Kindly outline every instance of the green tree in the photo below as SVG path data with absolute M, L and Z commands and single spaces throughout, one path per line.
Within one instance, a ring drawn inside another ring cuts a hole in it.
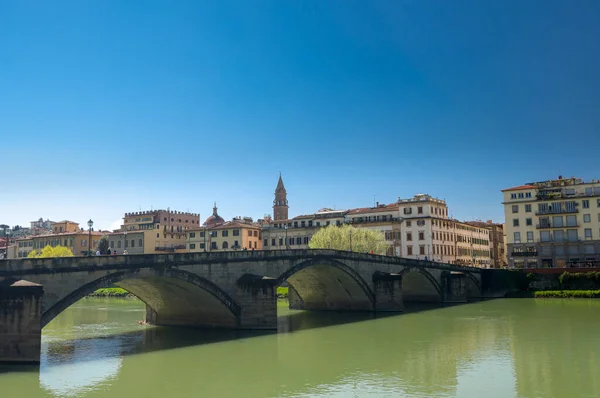
M 309 248 L 314 249 L 325 249 L 344 250 L 348 251 L 379 254 L 382 255 L 386 253 L 387 245 L 384 234 L 380 231 L 362 228 L 357 228 L 347 225 L 338 226 L 330 225 L 328 227 L 322 228 L 313 235 L 309 243 Z
M 101 254 L 105 254 L 108 251 L 109 247 L 109 242 L 107 236 L 103 236 L 99 241 L 96 250 L 100 251 Z
M 57 246 L 53 247 L 49 245 L 47 245 L 40 251 L 33 250 L 28 254 L 28 258 L 40 258 L 63 257 L 72 257 L 73 255 L 72 251 L 68 248 L 63 246 Z

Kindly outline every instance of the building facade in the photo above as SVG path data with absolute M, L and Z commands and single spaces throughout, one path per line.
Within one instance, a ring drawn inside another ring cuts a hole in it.
M 207 225 L 186 231 L 186 248 L 188 252 L 206 252 L 223 251 L 246 250 L 262 250 L 261 231 L 261 226 L 248 217 L 237 217 L 230 221 Z
M 585 182 L 579 178 L 561 178 L 531 183 L 503 190 L 508 261 L 509 267 L 523 268 L 540 267 L 598 266 L 600 262 L 600 181 Z
M 16 240 L 17 252 L 17 258 L 26 258 L 32 250 L 41 251 L 44 247 L 49 246 L 53 247 L 62 246 L 69 248 L 74 256 L 84 256 L 88 254 L 89 247 L 94 253 L 100 239 L 107 232 L 92 231 L 90 240 L 90 232 L 79 229 L 79 231 L 45 234 L 47 235 L 32 236 Z
M 187 230 L 200 227 L 200 214 L 194 213 L 160 209 L 156 210 L 126 213 L 123 219 L 123 224 L 119 230 L 110 235 L 109 240 L 112 249 L 120 254 L 126 249 L 129 254 L 143 253 L 145 254 L 171 252 L 186 252 L 186 234 Z
M 503 224 L 495 223 L 490 220 L 485 222 L 481 221 L 470 221 L 465 223 L 473 226 L 487 229 L 489 231 L 490 253 L 490 264 L 491 268 L 502 268 L 507 266 L 507 261 L 505 248 L 504 229 Z

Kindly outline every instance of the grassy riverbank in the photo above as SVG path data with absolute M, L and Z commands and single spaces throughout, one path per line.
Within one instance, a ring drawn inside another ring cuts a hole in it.
M 288 294 L 289 288 L 287 287 L 277 287 L 277 295 L 278 299 L 286 299 L 288 298 Z
M 533 293 L 535 298 L 600 298 L 600 290 L 548 290 L 544 291 L 537 291 Z
M 116 287 L 112 287 L 110 288 L 102 288 L 97 290 L 88 296 L 95 297 L 135 297 L 126 290 L 121 288 Z

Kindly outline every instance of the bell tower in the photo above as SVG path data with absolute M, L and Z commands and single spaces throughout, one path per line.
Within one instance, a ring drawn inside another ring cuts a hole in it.
M 288 208 L 287 193 L 282 180 L 281 173 L 280 174 L 278 182 L 275 192 L 275 198 L 273 204 L 273 215 L 274 221 L 284 220 L 288 220 Z

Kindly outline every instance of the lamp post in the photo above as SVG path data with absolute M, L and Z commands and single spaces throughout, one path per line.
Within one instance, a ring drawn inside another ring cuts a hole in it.
M 5 244 L 5 248 L 4 259 L 8 259 L 8 249 L 9 243 L 8 232 L 9 226 L 7 225 L 2 225 L 2 227 L 4 231 Z
M 204 252 L 208 251 L 206 249 L 206 232 L 207 232 L 205 228 L 203 232 L 204 244 Z
M 287 223 L 284 227 L 285 231 L 285 247 L 287 251 L 288 248 L 288 238 L 287 234 L 288 226 Z
M 91 256 L 91 234 L 93 223 L 94 222 L 90 219 L 87 223 L 88 227 L 89 227 L 88 232 L 89 230 L 88 247 L 88 256 Z
M 127 248 L 127 236 L 128 232 L 126 229 L 124 232 L 124 239 L 123 252 L 125 252 Z

